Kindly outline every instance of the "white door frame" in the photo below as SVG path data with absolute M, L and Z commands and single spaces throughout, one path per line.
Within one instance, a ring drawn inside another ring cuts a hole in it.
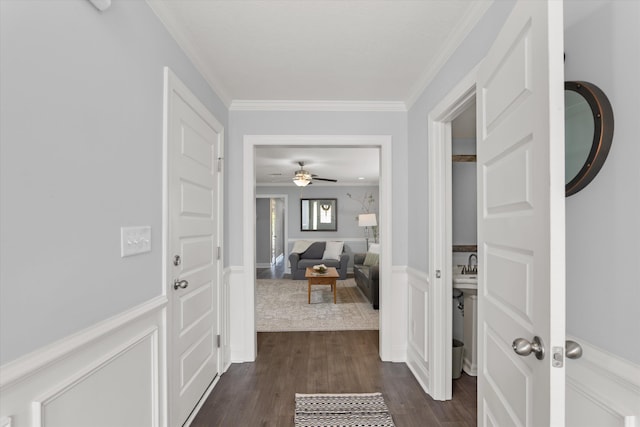
M 428 147 L 429 175 L 429 282 L 433 284 L 431 303 L 429 307 L 430 330 L 428 348 L 429 353 L 431 382 L 430 387 L 432 398 L 439 400 L 450 400 L 452 396 L 452 380 L 451 376 L 452 362 L 452 226 L 452 187 L 451 180 L 452 160 L 452 148 L 451 122 L 474 102 L 476 94 L 476 78 L 478 66 L 475 66 L 444 98 L 428 115 L 429 142 Z M 482 298 L 479 291 L 477 297 Z
M 254 361 L 257 353 L 257 338 L 255 322 L 255 174 L 254 166 L 255 148 L 261 146 L 300 146 L 371 147 L 380 149 L 380 169 L 379 194 L 380 199 L 379 224 L 381 247 L 380 273 L 381 279 L 379 312 L 380 316 L 379 346 L 380 358 L 384 361 L 391 361 L 393 357 L 393 319 L 391 311 L 392 255 L 392 210 L 393 204 L 391 191 L 392 185 L 392 136 L 385 135 L 245 135 L 243 151 L 243 212 L 243 245 L 244 283 L 247 287 L 245 297 L 242 301 L 242 311 L 245 316 L 245 327 L 239 340 L 244 343 L 245 354 L 243 358 L 247 361 Z
M 272 198 L 283 199 L 285 207 L 284 214 L 284 228 L 283 233 L 284 245 L 283 252 L 285 263 L 288 258 L 288 194 L 274 194 L 268 193 L 270 194 L 256 194 L 256 198 L 266 198 L 270 199 Z
M 175 91 L 191 94 L 189 90 L 169 67 L 164 67 L 163 122 L 163 152 L 162 177 L 162 294 L 168 297 L 173 290 L 172 275 L 172 256 L 169 245 L 169 230 L 170 226 L 169 205 L 169 159 L 170 117 L 171 111 L 170 94 Z M 225 363 L 224 357 L 225 351 L 224 343 L 230 341 L 227 335 L 229 329 L 228 310 L 223 308 L 228 306 L 228 302 L 223 301 L 223 297 L 228 300 L 228 295 L 223 295 L 222 288 L 223 278 L 224 253 L 221 249 L 217 262 L 217 315 L 218 333 L 221 337 L 221 345 L 218 349 L 217 366 L 218 375 L 205 392 L 198 404 L 186 421 L 187 426 L 195 416 L 217 382 L 224 369 Z M 173 378 L 172 345 L 171 325 L 174 320 L 173 315 L 172 299 L 168 298 L 166 321 L 164 329 L 163 350 L 165 355 L 166 367 L 165 383 L 161 385 L 167 410 L 167 420 L 171 420 L 173 408 L 169 403 L 171 393 L 169 379 Z M 222 162 L 224 155 L 224 128 L 220 125 L 220 137 L 217 149 L 220 160 L 217 184 L 217 202 L 218 212 L 216 216 L 216 229 L 219 248 L 223 249 L 224 199 L 224 170 Z M 205 110 L 210 111 L 194 96 L 190 101 L 201 105 Z

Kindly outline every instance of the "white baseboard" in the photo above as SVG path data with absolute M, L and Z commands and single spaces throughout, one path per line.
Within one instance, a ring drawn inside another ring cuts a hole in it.
M 471 376 L 477 376 L 477 364 L 472 364 L 470 360 L 471 359 L 469 359 L 465 357 L 463 360 L 463 371 L 467 374 Z
M 55 425 L 91 425 L 97 418 L 106 425 L 133 425 L 157 427 L 166 425 L 166 361 L 164 356 L 166 315 L 166 297 L 160 296 L 138 306 L 27 355 L 0 368 L 2 404 L 0 408 L 0 426 L 23 427 L 45 427 Z
M 256 268 L 271 268 L 271 263 L 256 263 Z
M 566 337 L 581 344 L 583 351 L 583 356 L 576 360 L 566 359 L 566 427 L 640 427 L 640 366 L 618 357 L 590 344 L 581 338 Z
M 221 377 L 218 375 L 211 383 L 207 389 L 198 402 L 198 403 L 183 425 L 183 427 L 189 427 L 193 421 L 211 393 L 219 381 Z

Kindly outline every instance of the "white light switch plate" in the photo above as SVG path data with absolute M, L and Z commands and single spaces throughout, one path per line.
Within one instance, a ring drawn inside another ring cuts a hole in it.
M 140 226 L 138 227 L 121 227 L 121 257 L 125 257 L 147 252 L 151 251 L 151 226 Z

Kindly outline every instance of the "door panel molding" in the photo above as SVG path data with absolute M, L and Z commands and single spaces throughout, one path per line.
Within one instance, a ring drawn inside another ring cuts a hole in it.
M 213 115 L 177 77 L 169 68 L 165 66 L 163 170 L 163 290 L 168 299 L 167 342 L 167 384 L 169 402 L 168 415 L 169 425 L 181 425 L 193 416 L 204 395 L 210 391 L 223 366 L 222 351 L 217 344 L 228 310 L 220 309 L 225 305 L 220 296 L 226 295 L 223 289 L 223 261 L 221 252 L 223 231 L 223 179 L 222 166 L 224 139 L 224 128 Z M 173 259 L 176 254 L 181 256 L 183 262 L 174 265 Z M 184 286 L 176 288 L 173 283 L 179 279 Z M 198 312 L 184 313 L 185 309 L 194 309 Z

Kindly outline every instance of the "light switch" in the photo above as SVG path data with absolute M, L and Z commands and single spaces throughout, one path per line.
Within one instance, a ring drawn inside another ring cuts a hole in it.
M 151 226 L 140 226 L 138 227 L 121 227 L 121 257 L 125 257 L 147 252 L 151 251 Z

